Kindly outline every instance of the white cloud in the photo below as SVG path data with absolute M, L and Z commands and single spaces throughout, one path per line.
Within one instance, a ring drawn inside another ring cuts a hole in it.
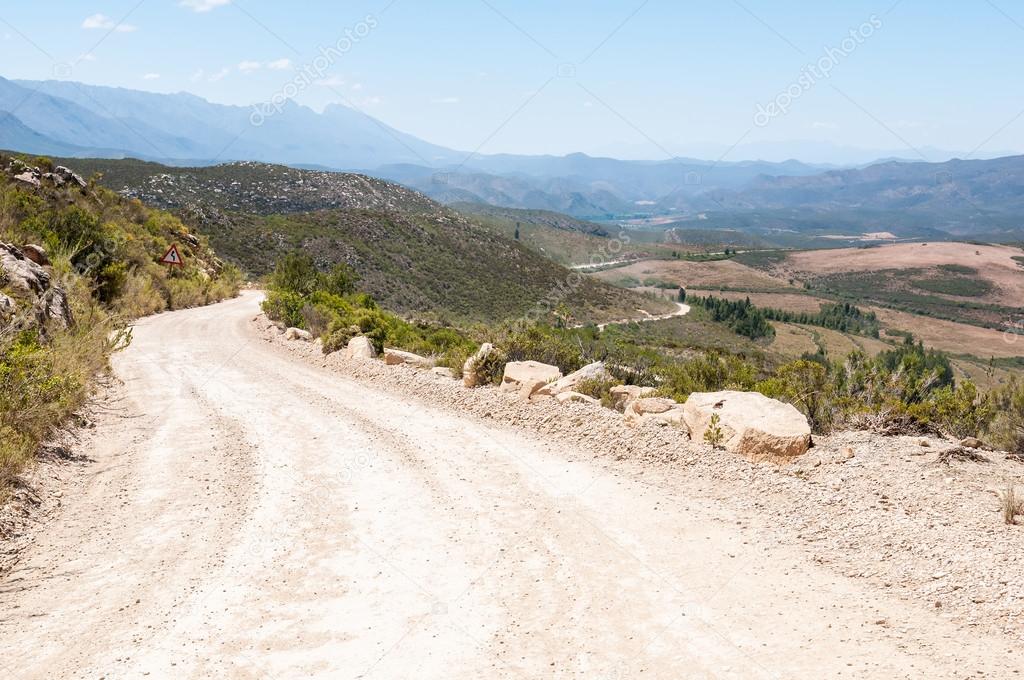
M 203 80 L 205 76 L 205 71 L 203 68 L 199 68 L 189 79 L 193 82 L 197 82 Z
M 447 97 L 437 98 L 431 101 L 436 104 L 444 104 L 448 105 L 460 103 L 460 97 L 449 96 Z
M 230 73 L 230 69 L 225 67 L 219 71 L 210 75 L 208 78 L 208 82 L 217 82 L 221 80 L 225 77 Z
M 290 59 L 286 58 L 282 58 L 277 60 L 268 62 L 266 65 L 268 69 L 275 70 L 285 70 L 291 67 L 292 63 Z
M 358 101 L 358 105 L 366 107 L 371 106 L 375 106 L 381 103 L 382 98 L 375 96 L 364 98 Z
M 258 70 L 262 67 L 262 63 L 255 61 L 243 61 L 238 64 L 238 68 L 240 72 L 244 73 L 248 73 L 253 71 Z
M 112 19 L 101 13 L 97 13 L 86 18 L 81 25 L 82 29 L 93 30 L 113 30 L 117 32 L 125 33 L 137 30 L 137 26 L 123 23 L 117 23 Z
M 93 62 L 97 60 L 96 56 L 90 52 L 91 53 L 85 53 L 79 56 L 77 60 L 79 62 Z
M 584 101 L 583 103 L 583 107 L 588 108 L 592 108 L 593 106 L 593 102 L 591 101 Z
M 146 73 L 143 77 L 144 80 L 156 80 L 160 78 L 160 74 L 150 72 L 152 73 Z
M 813 129 L 817 129 L 836 130 L 840 127 L 838 124 L 830 122 L 825 122 L 817 121 L 812 124 Z
M 230 3 L 230 0 L 180 0 L 179 5 L 190 9 L 198 13 L 203 13 L 208 12 L 216 8 Z
M 349 88 L 353 91 L 361 91 L 363 88 L 363 84 L 361 83 L 353 83 Z

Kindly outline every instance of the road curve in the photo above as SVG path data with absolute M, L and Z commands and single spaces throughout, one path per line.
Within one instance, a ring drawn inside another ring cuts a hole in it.
M 85 445 L 93 461 L 55 519 L 42 527 L 16 567 L 0 583 L 0 674 L 12 678 L 754 678 L 946 678 L 984 671 L 987 678 L 1014 677 L 1001 643 L 964 634 L 939 618 L 827 571 L 794 549 L 710 502 L 669 496 L 629 475 L 616 473 L 527 434 L 382 391 L 304 362 L 256 336 L 249 321 L 257 312 L 258 295 L 250 293 L 220 305 L 150 317 L 137 324 L 134 343 L 113 362 L 122 386 Z

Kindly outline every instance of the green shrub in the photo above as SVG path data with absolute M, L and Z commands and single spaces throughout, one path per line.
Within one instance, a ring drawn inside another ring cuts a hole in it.
M 599 400 L 604 407 L 609 408 L 614 407 L 611 391 L 612 388 L 622 384 L 620 381 L 613 379 L 586 379 L 579 382 L 574 391 Z
M 1018 456 L 1024 456 L 1024 381 L 1014 376 L 1007 385 L 994 391 L 992 398 L 997 415 L 991 429 L 994 444 Z
M 909 408 L 910 412 L 920 422 L 932 425 L 943 434 L 958 438 L 981 436 L 989 427 L 995 415 L 992 402 L 988 395 L 980 394 L 976 386 L 970 380 L 957 385 L 946 385 L 932 392 L 927 400 Z
M 755 389 L 766 396 L 792 404 L 806 415 L 814 433 L 823 433 L 831 429 L 836 413 L 835 395 L 830 377 L 826 366 L 814 361 L 798 360 L 782 366 L 769 378 L 758 383 Z

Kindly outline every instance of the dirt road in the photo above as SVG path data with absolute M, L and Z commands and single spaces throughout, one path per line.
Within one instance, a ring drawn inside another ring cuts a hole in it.
M 966 632 L 934 615 L 831 573 L 752 518 L 735 516 L 712 502 L 665 494 L 631 474 L 619 474 L 521 432 L 387 393 L 317 368 L 254 336 L 249 320 L 257 313 L 258 296 L 248 294 L 217 306 L 155 316 L 138 324 L 133 345 L 114 360 L 123 385 L 86 444 L 93 463 L 83 467 L 80 482 L 64 491 L 62 512 L 41 528 L 16 568 L 0 582 L 0 675 L 13 678 L 587 678 L 880 678 L 1013 677 L 1017 659 L 1003 640 Z

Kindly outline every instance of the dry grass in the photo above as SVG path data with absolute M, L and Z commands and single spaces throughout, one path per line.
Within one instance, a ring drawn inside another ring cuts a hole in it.
M 968 266 L 978 270 L 978 277 L 993 285 L 993 292 L 981 297 L 977 301 L 1018 307 L 1024 296 L 1024 283 L 1019 264 L 1012 258 L 1021 255 L 1020 249 L 1010 246 L 983 245 L 938 242 L 925 244 L 914 243 L 868 248 L 849 248 L 791 253 L 778 269 L 799 279 L 848 272 L 868 272 L 893 269 L 929 268 L 945 265 Z
M 706 262 L 691 262 L 680 260 L 650 260 L 603 271 L 595 276 L 610 282 L 617 281 L 625 277 L 632 277 L 640 281 L 647 279 L 658 279 L 688 288 L 715 289 L 719 287 L 777 289 L 791 287 L 786 280 L 774 278 L 765 273 L 731 260 L 725 260 Z
M 1024 515 L 1024 497 L 1019 496 L 1015 488 L 1012 484 L 1008 484 L 1006 488 L 999 494 L 1000 502 L 1000 510 L 1006 524 L 1013 525 L 1017 524 L 1017 516 Z

